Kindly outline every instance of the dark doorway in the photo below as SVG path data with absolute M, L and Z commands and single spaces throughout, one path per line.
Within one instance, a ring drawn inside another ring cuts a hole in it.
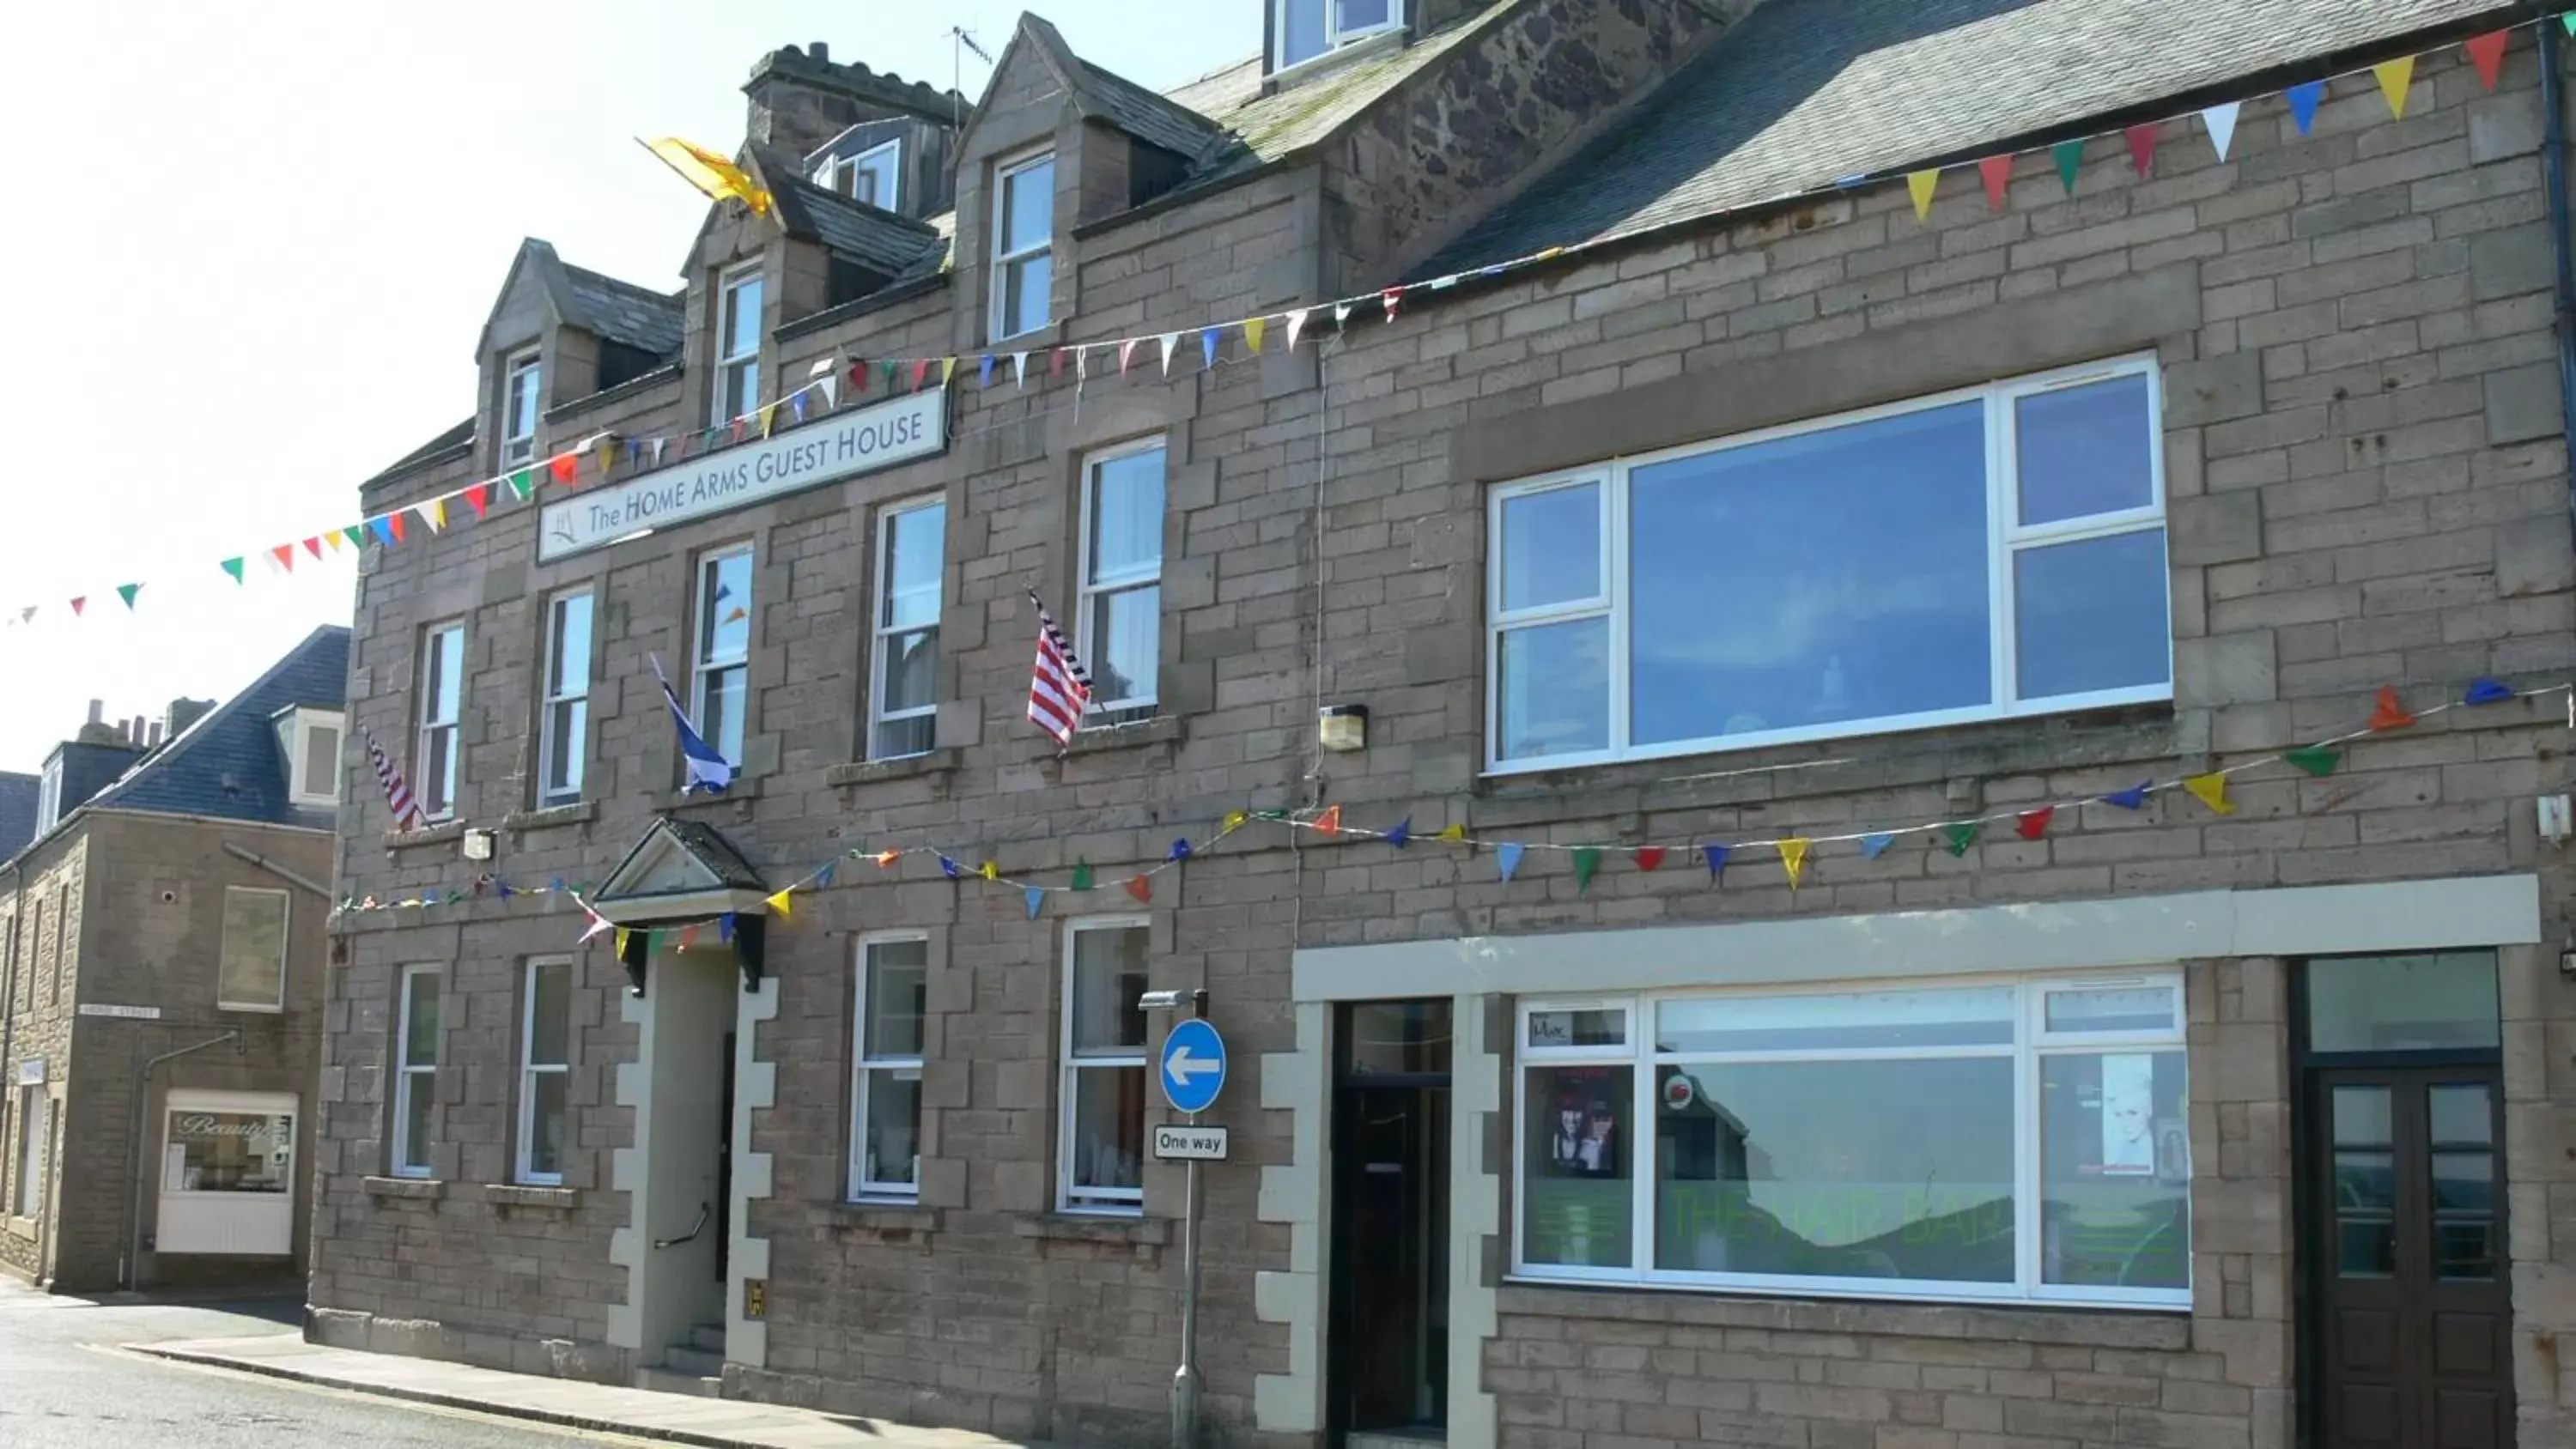
M 2297 1192 L 2310 1266 L 2300 1344 L 2315 1391 L 2303 1408 L 2309 1443 L 2339 1449 L 2501 1449 L 2514 1439 L 2502 1084 L 2493 956 L 2470 954 L 2315 961 L 2305 968 Z
M 1333 1263 L 1329 1372 L 1330 1428 L 1339 1443 L 1366 1434 L 1442 1438 L 1447 1408 L 1450 1125 L 1450 1003 L 1444 1000 L 1345 1005 L 1338 1020 L 1333 1161 Z

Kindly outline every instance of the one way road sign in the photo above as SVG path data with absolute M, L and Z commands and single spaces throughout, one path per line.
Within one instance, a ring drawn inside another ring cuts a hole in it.
M 1193 1115 L 1207 1109 L 1216 1099 L 1224 1083 L 1227 1067 L 1225 1044 L 1215 1028 L 1203 1019 L 1192 1018 L 1177 1023 L 1168 1035 L 1161 1059 L 1161 1076 L 1164 1092 L 1173 1109 Z

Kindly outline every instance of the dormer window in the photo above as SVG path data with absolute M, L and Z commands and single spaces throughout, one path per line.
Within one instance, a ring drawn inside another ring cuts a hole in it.
M 1278 43 L 1276 69 L 1283 70 L 1315 59 L 1344 46 L 1399 28 L 1403 21 L 1402 0 L 1275 0 Z
M 526 463 L 534 459 L 541 392 L 540 353 L 533 348 L 507 359 L 502 396 L 501 465 L 510 466 Z
M 727 275 L 722 284 L 717 344 L 718 360 L 711 423 L 719 426 L 756 411 L 760 394 L 759 359 L 764 301 L 764 279 L 758 264 Z
M 36 829 L 36 834 L 40 836 L 53 829 L 60 819 L 63 781 L 63 761 L 58 753 L 46 762 L 43 768 L 40 785 Z
M 892 140 L 851 157 L 827 157 L 815 173 L 816 184 L 867 205 L 891 211 L 900 209 L 899 176 L 900 140 Z
M 293 805 L 314 808 L 332 808 L 338 801 L 343 713 L 295 706 L 279 713 L 274 720 L 278 744 L 287 766 L 289 799 Z
M 1049 324 L 1051 311 L 1054 162 L 1053 153 L 1039 153 L 997 167 L 994 196 L 991 337 L 998 341 L 1039 330 Z

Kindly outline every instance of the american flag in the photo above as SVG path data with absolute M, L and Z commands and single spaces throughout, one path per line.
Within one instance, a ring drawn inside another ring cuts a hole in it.
M 402 773 L 372 735 L 371 729 L 362 729 L 369 760 L 392 809 L 397 827 L 405 831 L 411 830 L 418 819 L 418 810 Z
M 1092 690 L 1090 678 L 1074 649 L 1034 590 L 1028 595 L 1037 610 L 1039 626 L 1028 717 L 1059 740 L 1060 746 L 1068 745 L 1089 706 Z

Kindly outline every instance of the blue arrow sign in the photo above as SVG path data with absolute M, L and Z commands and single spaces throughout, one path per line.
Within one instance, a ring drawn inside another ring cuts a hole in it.
M 1192 1115 L 1206 1110 L 1216 1100 L 1228 1072 L 1225 1045 L 1219 1033 L 1206 1020 L 1191 1018 L 1177 1023 L 1167 1037 L 1159 1065 L 1164 1094 L 1174 1109 Z

